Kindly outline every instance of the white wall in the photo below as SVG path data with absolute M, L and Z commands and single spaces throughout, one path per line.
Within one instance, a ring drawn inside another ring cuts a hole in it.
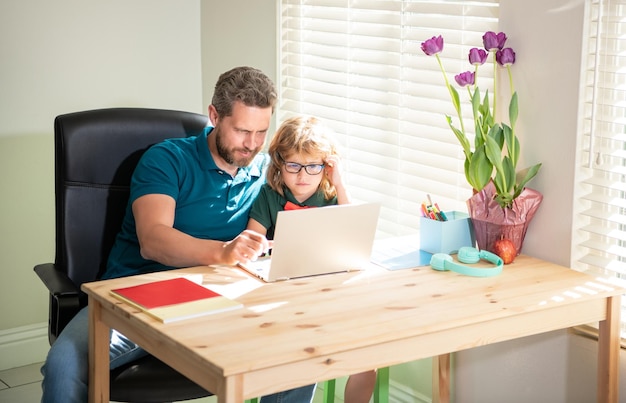
M 515 49 L 517 61 L 513 68 L 516 89 L 519 95 L 520 111 L 518 130 L 522 149 L 520 166 L 526 166 L 536 162 L 543 162 L 541 170 L 530 186 L 539 190 L 544 194 L 544 200 L 529 228 L 524 245 L 524 253 L 565 265 L 570 265 L 573 204 L 573 194 L 578 105 L 583 27 L 584 0 L 500 0 L 500 27 L 510 38 L 508 44 Z
M 135 106 L 176 109 L 203 112 L 200 43 L 200 1 L 148 0 L 85 1 L 81 0 L 7 0 L 0 3 L 0 190 L 0 307 L 0 370 L 13 362 L 6 354 L 24 347 L 25 341 L 16 336 L 16 329 L 25 329 L 25 333 L 32 334 L 34 324 L 44 330 L 48 312 L 46 290 L 33 272 L 33 265 L 54 260 L 53 118 L 59 114 L 86 109 L 121 106 Z
M 241 66 L 250 66 L 260 69 L 272 79 L 277 85 L 277 34 L 278 30 L 277 19 L 277 0 L 231 0 L 227 1 L 213 0 L 203 0 L 201 33 L 202 37 L 202 74 L 205 85 L 203 97 L 203 104 L 208 106 L 211 102 L 214 83 L 220 74 L 234 67 Z M 275 130 L 275 117 L 270 132 Z

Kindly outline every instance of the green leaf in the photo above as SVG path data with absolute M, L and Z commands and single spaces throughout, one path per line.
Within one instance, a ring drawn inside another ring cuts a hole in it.
M 502 158 L 502 154 L 501 149 L 496 141 L 492 136 L 488 136 L 485 145 L 486 155 L 489 160 L 494 167 L 496 171 L 494 179 L 494 183 L 496 186 L 497 193 L 501 193 L 507 189 L 507 177 L 504 171 L 501 158 Z
M 511 160 L 514 168 L 516 167 L 519 156 L 519 152 L 520 148 L 519 141 L 515 135 L 512 128 L 507 125 L 503 124 L 502 126 L 503 128 L 504 138 L 506 142 L 507 148 L 507 153 Z
M 502 159 L 501 149 L 498 144 L 496 140 L 492 137 L 488 135 L 485 145 L 486 155 L 489 160 L 493 164 L 497 171 L 502 171 L 502 164 L 501 157 Z
M 513 197 L 516 198 L 523 190 L 526 184 L 527 183 L 536 176 L 542 164 L 538 162 L 538 164 L 532 166 L 518 172 L 516 176 L 516 183 L 515 192 Z
M 463 132 L 455 127 L 452 122 L 452 118 L 448 115 L 445 115 L 446 119 L 451 129 L 455 135 L 457 139 L 461 145 L 466 158 L 469 158 L 471 154 L 470 144 L 467 138 Z
M 477 87 L 473 94 L 471 99 L 473 115 L 475 121 L 477 121 L 480 110 L 480 92 L 478 88 Z
M 494 125 L 494 118 L 492 115 L 490 107 L 488 94 L 488 90 L 487 90 L 484 97 L 483 103 L 481 107 L 481 114 L 482 114 L 484 118 L 484 122 L 483 123 L 485 127 L 485 128 L 484 132 L 487 133 L 488 129 Z
M 489 125 L 485 124 L 486 118 L 486 113 L 490 112 L 487 107 L 486 112 L 484 106 L 480 102 L 480 92 L 479 88 L 476 88 L 472 96 L 471 103 L 472 101 L 472 110 L 474 118 L 475 126 L 475 146 L 476 148 L 480 147 L 484 143 L 484 139 L 489 129 Z
M 503 189 L 508 193 L 510 193 L 514 190 L 516 182 L 516 175 L 515 168 L 512 163 L 511 159 L 507 156 L 505 156 L 502 161 L 503 171 L 503 176 L 505 177 L 507 189 Z
M 464 166 L 465 176 L 468 183 L 472 188 L 476 189 L 476 185 L 475 182 L 476 182 L 473 176 L 473 172 L 471 172 L 471 165 L 470 163 L 471 159 L 471 155 L 470 158 L 466 158 L 464 162 Z
M 499 204 L 502 208 L 506 208 L 511 206 L 514 198 L 511 194 L 505 193 L 501 194 L 497 194 L 494 198 L 495 201 L 499 203 Z
M 488 159 L 484 148 L 480 148 L 475 150 L 470 161 L 468 162 L 469 166 L 467 168 L 471 181 L 470 185 L 475 189 L 479 191 L 485 187 L 491 178 L 493 171 L 493 165 Z
M 457 115 L 461 116 L 461 112 L 460 101 L 459 95 L 455 88 L 448 84 L 448 86 L 452 99 L 453 104 L 457 113 Z
M 483 138 L 484 136 L 482 132 L 482 124 L 481 126 L 482 119 L 479 115 L 475 120 L 475 137 L 474 141 L 475 145 L 483 142 Z
M 482 105 L 485 110 L 490 114 L 490 110 L 489 97 L 488 98 L 489 92 L 490 91 L 486 90 L 485 95 L 483 99 L 483 103 Z
M 518 97 L 516 92 L 513 92 L 511 100 L 509 106 L 509 119 L 511 127 L 514 128 L 518 117 Z
M 506 184 L 503 176 L 499 175 L 495 175 L 493 178 L 493 182 L 496 189 L 496 194 L 501 194 L 505 193 L 505 190 Z
M 503 148 L 504 142 L 505 141 L 503 131 L 500 125 L 495 125 L 490 128 L 488 135 L 495 140 L 499 147 L 501 152 Z

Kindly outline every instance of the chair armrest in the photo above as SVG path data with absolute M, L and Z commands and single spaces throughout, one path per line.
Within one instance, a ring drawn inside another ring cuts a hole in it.
M 52 263 L 47 263 L 35 266 L 34 270 L 49 291 L 50 295 L 49 302 L 49 343 L 52 345 L 58 336 L 68 323 L 82 308 L 85 304 L 84 294 L 80 290 L 67 276 Z
M 34 266 L 34 270 L 51 294 L 55 296 L 64 296 L 79 295 L 80 291 L 78 287 L 69 279 L 65 273 L 57 269 L 54 263 L 47 263 Z

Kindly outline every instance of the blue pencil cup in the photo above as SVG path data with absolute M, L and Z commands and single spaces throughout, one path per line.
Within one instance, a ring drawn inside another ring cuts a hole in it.
M 462 212 L 453 211 L 445 213 L 448 219 L 447 221 L 439 221 L 424 217 L 420 217 L 420 249 L 430 253 L 456 253 L 462 246 L 475 246 L 475 239 L 474 230 L 469 215 Z

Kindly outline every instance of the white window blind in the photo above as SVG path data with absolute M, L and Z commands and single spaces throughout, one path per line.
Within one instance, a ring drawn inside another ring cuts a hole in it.
M 575 200 L 572 258 L 573 266 L 579 270 L 626 278 L 626 41 L 626 0 L 590 0 L 587 4 L 587 46 L 586 63 L 582 78 L 584 90 L 580 143 L 578 148 L 577 193 Z M 622 338 L 626 334 L 622 320 Z
M 465 181 L 461 148 L 446 122 L 444 114 L 456 116 L 435 57 L 427 57 L 420 49 L 422 41 L 441 34 L 445 41 L 442 57 L 450 81 L 454 82 L 454 75 L 472 69 L 466 57 L 471 47 L 482 47 L 482 36 L 487 30 L 497 31 L 498 0 L 470 1 L 337 0 L 280 0 L 280 106 L 277 114 L 279 122 L 294 114 L 312 114 L 325 120 L 338 134 L 347 171 L 347 182 L 354 199 L 363 201 L 378 202 L 382 205 L 379 229 L 383 236 L 414 233 L 419 226 L 420 206 L 428 193 L 445 210 L 466 210 L 464 201 L 471 196 L 471 190 Z M 466 127 L 473 127 L 470 108 L 465 91 L 459 89 L 467 119 Z M 481 79 L 481 90 L 491 88 L 492 84 L 487 77 Z M 480 71 L 491 71 L 485 65 Z

